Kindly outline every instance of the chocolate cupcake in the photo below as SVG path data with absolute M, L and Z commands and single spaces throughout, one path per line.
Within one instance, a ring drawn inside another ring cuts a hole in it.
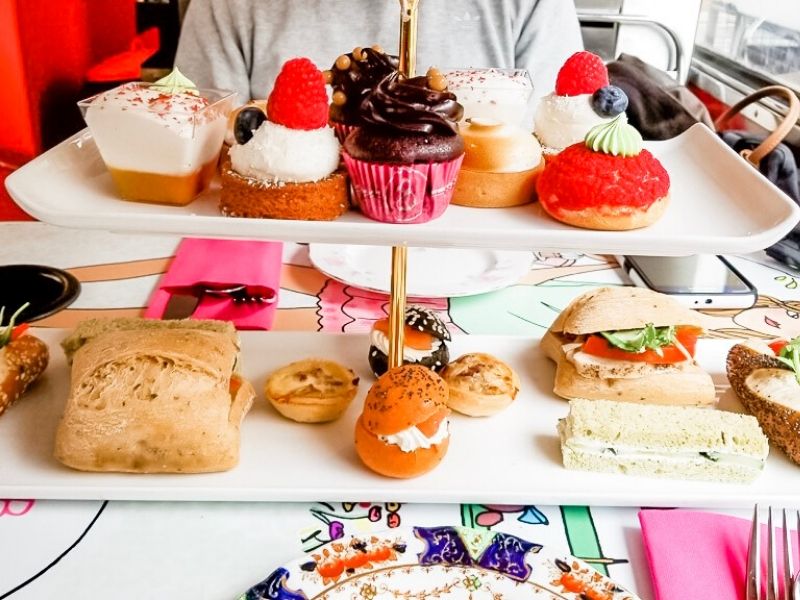
M 425 77 L 406 78 L 399 74 L 391 74 L 381 81 L 375 89 L 365 97 L 360 106 L 361 127 L 347 138 L 344 145 L 343 158 L 351 177 L 355 194 L 361 209 L 367 217 L 380 221 L 394 223 L 419 223 L 431 220 L 441 215 L 449 203 L 464 153 L 464 145 L 456 124 L 464 111 L 454 95 L 446 90 L 446 81 L 439 71 L 431 69 Z
M 360 117 L 360 106 L 365 97 L 387 76 L 397 71 L 399 64 L 398 57 L 384 53 L 378 45 L 367 48 L 355 48 L 352 52 L 339 56 L 329 70 L 325 72 L 326 81 L 331 85 L 333 90 L 332 100 L 329 110 L 329 121 L 335 130 L 340 142 L 343 143 L 348 134 L 361 124 Z
M 445 368 L 449 361 L 449 351 L 446 342 L 451 340 L 451 336 L 444 322 L 434 311 L 420 306 L 411 305 L 406 308 L 405 315 L 403 358 L 404 364 L 415 364 L 424 366 L 438 372 Z M 389 319 L 384 319 L 375 323 L 370 336 L 371 343 L 368 356 L 370 367 L 377 378 L 388 370 L 389 334 Z

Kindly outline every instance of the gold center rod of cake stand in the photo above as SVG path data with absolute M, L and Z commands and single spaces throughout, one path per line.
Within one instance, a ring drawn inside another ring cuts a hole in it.
M 416 63 L 417 31 L 418 12 L 419 0 L 400 0 L 401 12 L 400 35 L 399 71 L 407 77 L 413 77 L 415 73 Z
M 403 365 L 404 330 L 405 320 L 406 285 L 407 265 L 407 245 L 392 247 L 392 266 L 389 340 L 389 369 Z
M 407 266 L 407 249 L 405 245 L 393 246 L 392 253 L 389 328 L 389 368 L 401 366 L 403 362 Z M 416 58 L 418 6 L 420 0 L 400 0 L 401 11 L 399 63 L 399 69 L 402 74 L 408 77 L 413 77 L 415 72 Z

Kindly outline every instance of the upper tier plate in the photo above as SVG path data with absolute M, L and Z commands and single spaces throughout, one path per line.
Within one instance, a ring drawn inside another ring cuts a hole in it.
M 672 140 L 645 144 L 663 163 L 672 178 L 671 202 L 664 217 L 650 228 L 623 232 L 600 232 L 570 227 L 550 219 L 537 204 L 514 208 L 484 209 L 450 206 L 440 219 L 421 225 L 401 225 L 373 222 L 354 210 L 334 222 L 291 221 L 231 218 L 219 215 L 216 191 L 212 191 L 186 207 L 171 207 L 122 201 L 117 198 L 110 179 L 88 130 L 84 130 L 20 168 L 6 179 L 7 190 L 22 208 L 42 221 L 67 227 L 144 232 L 163 232 L 216 237 L 270 239 L 305 242 L 442 247 L 477 247 L 507 249 L 578 249 L 595 252 L 649 255 L 680 255 L 699 253 L 741 253 L 761 250 L 783 238 L 800 219 L 800 208 L 717 138 L 708 128 L 699 124 Z

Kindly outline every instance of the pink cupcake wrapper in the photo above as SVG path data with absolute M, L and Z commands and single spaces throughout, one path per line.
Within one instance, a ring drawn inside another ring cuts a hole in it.
M 331 123 L 340 144 L 344 144 L 346 137 L 354 130 L 358 129 L 358 125 L 349 125 L 336 122 Z
M 368 217 L 377 221 L 392 223 L 423 223 L 439 217 L 445 211 L 452 197 L 458 172 L 463 159 L 463 155 L 451 160 L 437 163 L 421 163 L 406 165 L 387 163 L 375 163 L 354 159 L 343 151 L 343 159 L 350 175 L 353 188 L 361 211 Z

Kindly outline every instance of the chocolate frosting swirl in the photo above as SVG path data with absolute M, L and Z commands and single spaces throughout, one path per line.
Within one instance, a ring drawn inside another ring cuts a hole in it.
M 355 60 L 352 52 L 345 55 L 350 59 L 350 64 L 347 69 L 340 69 L 334 64 L 330 69 L 332 76 L 331 85 L 334 91 L 342 91 L 347 99 L 343 106 L 331 105 L 329 113 L 332 120 L 356 125 L 359 121 L 359 108 L 365 96 L 386 76 L 397 71 L 399 64 L 398 57 L 368 48 L 362 48 L 364 60 Z
M 391 130 L 397 133 L 407 133 L 454 135 L 458 134 L 456 122 L 463 116 L 463 108 L 457 101 L 454 93 L 447 91 L 437 91 L 427 87 L 427 78 L 423 76 L 407 79 L 396 73 L 382 80 L 371 94 L 365 97 L 361 105 L 361 120 L 367 124 Z

